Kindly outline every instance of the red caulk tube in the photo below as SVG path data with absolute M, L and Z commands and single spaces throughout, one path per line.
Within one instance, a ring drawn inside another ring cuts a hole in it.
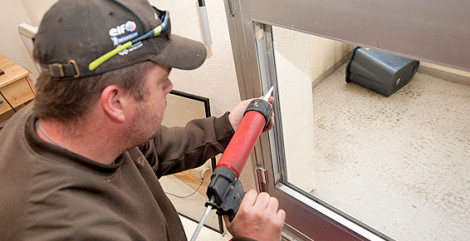
M 205 204 L 217 208 L 217 214 L 222 215 L 227 214 L 232 221 L 238 209 L 238 207 L 245 193 L 241 184 L 238 179 L 254 146 L 263 130 L 268 124 L 272 115 L 272 108 L 268 101 L 273 91 L 273 86 L 265 96 L 264 99 L 256 99 L 251 101 L 246 110 L 243 118 L 222 156 L 211 177 L 211 182 L 206 193 L 211 201 Z
M 250 103 L 240 124 L 216 167 L 226 167 L 232 170 L 236 175 L 238 179 L 252 150 L 262 131 L 269 122 L 272 112 L 271 106 L 268 102 L 261 99 L 256 99 Z

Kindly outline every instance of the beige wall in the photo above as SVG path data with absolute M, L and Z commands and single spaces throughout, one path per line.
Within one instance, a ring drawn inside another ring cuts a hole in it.
M 449 81 L 457 83 L 466 85 L 470 85 L 470 72 L 465 71 L 434 64 L 426 62 L 420 62 L 420 66 L 419 71 L 425 74 L 448 80 Z
M 315 81 L 331 67 L 348 55 L 353 48 L 353 46 L 348 44 L 316 36 L 309 36 L 311 62 L 310 60 L 311 68 L 311 75 L 312 81 Z
M 470 72 L 465 71 L 448 67 L 443 66 L 430 63 L 426 62 L 421 62 L 420 65 L 423 66 L 427 67 L 444 71 L 450 73 L 458 75 L 465 77 L 470 77 Z

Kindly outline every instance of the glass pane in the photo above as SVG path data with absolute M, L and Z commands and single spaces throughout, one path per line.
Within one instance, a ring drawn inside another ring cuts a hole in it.
M 375 229 L 397 240 L 461 240 L 470 237 L 470 129 L 470 73 L 421 62 L 418 71 L 410 81 L 406 82 L 407 74 L 388 61 L 398 56 L 383 53 L 385 57 L 374 57 L 370 49 L 357 49 L 352 45 L 273 26 L 273 42 L 279 93 L 286 162 L 284 180 Z M 377 92 L 377 87 L 383 91 L 404 85 L 388 97 Z M 346 83 L 346 71 L 351 60 L 349 77 L 358 74 L 351 83 Z M 378 87 L 369 81 L 375 78 L 381 83 Z M 402 75 L 399 79 L 393 74 L 395 70 Z M 355 57 L 351 61 L 352 52 Z
M 198 221 L 202 216 L 206 208 L 204 205 L 208 200 L 206 195 L 207 187 L 210 182 L 210 177 L 212 173 L 211 160 L 210 160 L 200 167 L 178 173 L 173 175 L 165 176 L 160 179 L 165 192 L 175 206 L 178 212 L 182 215 L 190 219 Z M 162 124 L 169 127 L 174 126 L 185 126 L 188 121 L 206 117 L 206 112 L 205 103 L 209 99 L 190 95 L 182 92 L 172 91 L 167 97 L 167 106 Z M 204 225 L 218 232 L 223 232 L 221 227 L 222 223 L 215 210 L 212 210 Z

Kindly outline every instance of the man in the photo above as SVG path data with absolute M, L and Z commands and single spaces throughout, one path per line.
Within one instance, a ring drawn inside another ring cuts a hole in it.
M 195 69 L 203 63 L 206 56 L 205 48 L 202 44 L 177 36 L 172 36 L 168 14 L 150 6 L 146 0 L 80 0 L 60 0 L 45 14 L 35 38 L 35 57 L 42 67 L 42 72 L 37 82 L 37 94 L 35 102 L 15 114 L 0 133 L 0 240 L 187 240 L 176 211 L 164 193 L 158 181 L 158 177 L 201 165 L 208 159 L 224 150 L 240 121 L 249 101 L 244 101 L 222 117 L 191 121 L 185 128 L 168 128 L 160 126 L 166 104 L 165 97 L 173 87 L 169 75 L 172 68 Z M 226 225 L 236 240 L 279 240 L 285 217 L 284 211 L 278 209 L 277 200 L 264 193 L 258 195 L 255 191 L 248 191 L 245 196 L 235 219 Z

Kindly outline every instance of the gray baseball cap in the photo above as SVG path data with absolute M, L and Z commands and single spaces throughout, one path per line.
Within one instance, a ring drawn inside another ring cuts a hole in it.
M 47 11 L 42 20 L 34 40 L 44 57 L 44 61 L 41 65 L 43 71 L 58 79 L 69 79 L 87 77 L 124 67 L 147 60 L 151 60 L 175 68 L 187 70 L 198 68 L 204 61 L 206 57 L 206 49 L 202 43 L 179 36 L 171 34 L 171 26 L 168 12 L 162 11 L 150 5 L 147 0 L 60 0 Z

